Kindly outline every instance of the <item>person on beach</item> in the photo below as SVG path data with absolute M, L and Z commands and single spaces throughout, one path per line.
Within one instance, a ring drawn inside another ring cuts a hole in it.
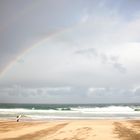
M 18 123 L 21 117 L 21 115 L 18 115 L 16 120 Z

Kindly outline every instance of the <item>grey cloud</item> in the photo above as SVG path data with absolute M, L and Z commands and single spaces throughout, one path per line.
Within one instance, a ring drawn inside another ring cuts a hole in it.
M 102 62 L 105 63 L 110 64 L 116 69 L 120 72 L 122 73 L 126 73 L 127 71 L 127 70 L 124 65 L 119 62 L 119 56 L 115 56 L 111 55 L 112 56 L 108 55 L 104 54 L 106 53 L 101 53 L 100 57 Z
M 69 87 L 54 87 L 50 88 L 46 88 L 46 94 L 50 96 L 54 96 L 58 97 L 69 96 L 71 91 L 71 88 Z
M 122 64 L 115 62 L 117 63 L 113 63 L 114 68 L 118 69 L 121 73 L 126 73 L 127 70 L 126 69 Z
M 16 96 L 27 97 L 40 96 L 42 93 L 42 91 L 38 89 L 28 88 L 23 87 L 19 85 L 14 85 L 16 86 L 13 86 L 9 88 L 3 88 L 4 91 L 6 91 L 4 92 L 11 96 Z M 3 92 L 1 91 L 2 89 L 1 89 L 0 92 Z
M 86 102 L 86 89 L 81 87 L 71 87 L 73 88 L 67 87 L 53 87 L 35 88 L 29 88 L 23 87 L 19 85 L 14 85 L 16 86 L 8 87 L 4 87 L 0 89 L 0 94 L 3 96 L 5 96 L 5 101 L 7 100 L 9 102 L 20 102 L 22 99 L 22 102 L 26 103 L 30 100 L 31 100 L 30 103 L 34 102 L 35 101 L 44 103 L 48 102 L 57 103 L 55 102 L 71 103 L 81 103 L 83 101 L 83 97 Z M 27 101 L 26 99 L 27 97 Z
M 69 87 L 52 87 L 36 88 L 29 88 L 18 85 L 17 85 L 7 88 L 8 87 L 2 88 L 1 87 L 0 92 L 1 94 L 5 93 L 11 96 L 21 96 L 26 97 L 41 96 L 48 96 L 46 95 L 55 96 L 60 96 L 67 95 L 71 90 L 71 88 Z
M 108 63 L 108 56 L 106 54 L 102 53 L 100 54 L 101 62 L 104 63 Z
M 59 30 L 63 30 L 70 27 L 74 26 L 78 23 L 80 18 L 81 18 L 81 13 L 85 14 L 84 13 L 84 12 L 86 8 L 86 14 L 97 13 L 97 17 L 98 17 L 98 13 L 101 17 L 103 13 L 110 13 L 110 11 L 106 9 L 109 8 L 112 12 L 112 9 L 121 7 L 121 14 L 129 11 L 133 12 L 130 14 L 132 15 L 136 12 L 134 6 L 138 7 L 139 2 L 128 2 L 130 1 L 125 2 L 117 1 L 118 2 L 107 1 L 101 0 L 103 1 L 89 1 L 91 0 L 85 1 L 77 0 L 76 2 L 72 1 L 68 1 L 62 0 L 58 2 L 54 0 L 50 1 L 51 0 L 46 0 L 35 1 L 31 0 L 29 1 L 25 0 L 23 1 L 14 0 L 10 1 L 0 1 L 0 26 L 5 28 L 1 31 L 0 29 L 0 72 L 12 61 L 25 50 L 27 49 L 34 44 L 44 37 L 56 32 Z M 116 11 L 120 13 L 120 9 Z M 129 10 L 127 10 L 127 5 L 129 8 Z M 82 15 L 85 19 L 85 15 Z M 110 6 L 111 3 L 111 8 Z M 132 7 L 130 6 L 133 5 Z M 86 17 L 88 16 L 87 14 Z M 42 36 L 43 33 L 43 37 Z
M 2 0 L 0 3 L 0 74 L 9 64 L 15 60 L 24 52 L 34 44 L 43 39 L 53 34 L 53 37 L 46 41 L 48 42 L 43 44 L 45 49 L 37 51 L 36 50 L 27 55 L 27 59 L 21 58 L 17 62 L 3 77 L 0 77 L 0 102 L 39 102 L 43 103 L 58 102 L 60 103 L 67 102 L 75 103 L 80 102 L 88 103 L 103 102 L 123 102 L 139 101 L 139 88 L 133 93 L 130 88 L 140 83 L 139 76 L 139 58 L 138 53 L 132 62 L 128 62 L 135 54 L 135 43 L 133 49 L 134 53 L 129 52 L 129 44 L 127 49 L 124 44 L 136 41 L 139 41 L 139 17 L 134 17 L 140 13 L 138 1 L 124 1 L 120 0 L 116 1 L 108 0 L 85 0 L 78 0 L 74 1 L 68 0 L 62 0 L 58 1 L 54 0 L 25 0 L 21 1 L 17 0 L 7 1 Z M 86 94 L 89 86 L 97 88 L 96 91 Z M 68 90 L 63 89 L 62 87 L 67 87 L 68 84 L 72 88 Z M 124 57 L 125 61 L 121 61 Z M 10 86 L 16 84 L 16 86 Z M 104 87 L 99 89 L 98 87 Z
M 136 91 L 134 93 L 136 97 L 140 97 L 140 88 L 136 89 Z
M 88 48 L 86 49 L 82 49 L 75 51 L 76 54 L 80 54 L 85 55 L 89 57 L 93 57 L 91 56 L 97 57 L 98 55 L 98 53 L 95 48 Z
M 17 62 L 21 64 L 24 63 L 24 59 L 22 58 L 17 61 Z
M 134 97 L 134 92 L 130 89 L 126 89 L 112 88 L 89 88 L 89 90 L 87 94 L 89 95 L 87 96 L 94 97 L 109 98 L 116 98 L 117 97 L 118 98 L 123 97 L 123 98 L 127 96 L 128 98 L 133 97 Z
M 73 4 L 72 2 L 63 0 L 58 2 L 53 0 L 53 1 L 48 0 L 44 1 L 45 0 L 36 1 L 30 0 L 32 1 L 26 1 L 28 0 L 22 1 L 15 0 L 11 1 L 0 1 L 0 25 L 2 28 L 0 31 L 0 74 L 8 64 L 16 59 L 18 55 L 22 54 L 22 52 L 29 48 L 34 44 L 36 43 L 43 38 L 44 38 L 45 38 L 51 34 L 54 34 L 60 30 L 70 27 L 76 23 L 78 15 L 82 9 L 82 3 L 80 8 L 76 8 L 78 4 L 78 3 Z M 72 11 L 70 5 L 74 6 Z M 43 33 L 43 37 L 42 36 Z
M 119 56 L 112 56 L 114 55 L 110 56 L 110 60 L 111 60 L 115 62 L 117 62 L 119 58 Z
M 41 89 L 37 89 L 37 93 L 38 95 L 42 95 L 43 94 L 43 90 Z
M 101 102 L 138 102 L 140 95 L 136 100 L 135 96 L 136 98 L 135 92 L 133 92 L 133 89 L 127 89 L 123 88 L 125 89 L 115 88 L 89 88 L 88 93 L 87 91 L 87 95 L 88 97 L 94 99 L 92 100 L 97 100 Z M 118 100 L 119 98 L 119 101 Z
M 127 70 L 124 65 L 119 62 L 119 56 L 110 56 L 110 61 L 112 61 L 112 64 L 114 67 L 115 68 L 121 72 L 122 73 L 126 73 L 127 71 Z
M 105 53 L 101 53 L 98 51 L 96 50 L 98 49 L 93 48 L 90 48 L 86 49 L 80 49 L 74 52 L 77 54 L 78 54 L 88 57 L 92 59 L 92 56 L 96 57 L 97 59 L 98 57 L 98 61 L 99 60 L 104 64 L 109 64 L 111 65 L 121 73 L 126 73 L 127 71 L 123 64 L 122 65 L 119 61 L 119 56 L 115 56 L 111 55 L 111 56 Z
M 12 102 L 17 102 L 21 101 L 26 103 L 30 100 L 31 100 L 30 103 L 36 101 L 36 102 L 49 103 L 74 103 L 100 103 L 100 102 L 104 103 L 108 103 L 115 102 L 113 103 L 128 102 L 136 102 L 140 100 L 139 91 L 139 89 L 138 88 L 135 92 L 133 89 L 117 88 L 110 88 L 112 87 L 106 88 L 108 87 L 103 88 L 97 87 L 99 88 L 90 87 L 92 88 L 76 87 L 70 87 L 72 88 L 64 87 L 58 87 L 30 88 L 23 87 L 19 85 L 15 85 L 17 86 L 1 88 L 0 91 L 1 96 L 3 94 L 5 98 L 5 100 Z

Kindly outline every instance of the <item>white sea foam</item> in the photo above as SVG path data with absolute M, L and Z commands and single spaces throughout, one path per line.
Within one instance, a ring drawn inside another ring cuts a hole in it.
M 83 107 L 78 106 L 80 107 L 70 107 L 70 109 L 68 110 L 63 110 L 63 108 L 53 109 L 43 110 L 39 110 L 34 108 L 34 109 L 17 108 L 13 109 L 0 109 L 0 117 L 14 117 L 18 114 L 21 114 L 28 119 L 93 119 L 116 118 L 134 118 L 132 119 L 136 118 L 140 118 L 140 111 L 135 111 L 136 108 L 140 108 L 140 107 L 136 106 L 135 107 L 125 106 L 115 106 L 97 107 Z
M 99 112 L 99 113 L 103 112 L 102 113 L 108 112 L 112 113 L 110 112 L 129 112 L 127 113 L 133 112 L 137 112 L 134 110 L 138 108 L 139 107 L 135 108 L 137 107 L 133 108 L 128 106 L 116 106 L 100 107 L 82 107 L 78 106 L 80 107 L 71 107 L 70 110 L 63 110 L 63 108 L 58 108 L 58 110 L 50 109 L 45 110 L 35 109 L 27 109 L 23 108 L 7 109 L 0 109 L 0 112 L 10 112 L 8 113 L 13 112 L 17 113 L 20 112 L 27 112 L 27 113 L 29 112 L 36 113 L 34 112 L 39 113 L 49 113 L 64 112 L 76 112 L 87 113 L 91 113 L 89 112 L 94 113 Z
M 107 112 L 134 112 L 135 111 L 134 108 L 132 108 L 128 106 L 110 106 L 106 107 L 96 107 L 88 108 L 82 107 L 74 108 L 70 108 L 74 111 L 89 112 L 104 112 L 102 113 Z
M 28 109 L 20 109 L 16 108 L 18 109 L 0 109 L 0 112 L 9 112 L 10 113 L 15 112 L 16 113 L 25 112 L 29 113 L 27 112 L 31 112 L 34 113 L 32 112 L 41 113 L 50 112 L 54 112 L 56 111 L 51 109 L 49 110 L 42 110 Z

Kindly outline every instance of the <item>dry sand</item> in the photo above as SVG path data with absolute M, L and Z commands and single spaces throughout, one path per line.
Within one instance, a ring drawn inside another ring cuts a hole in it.
M 24 122 L 4 121 L 0 121 L 0 140 L 105 140 L 140 140 L 140 120 L 135 121 L 113 120 L 74 120 L 58 121 L 54 120 L 56 121 L 32 122 Z

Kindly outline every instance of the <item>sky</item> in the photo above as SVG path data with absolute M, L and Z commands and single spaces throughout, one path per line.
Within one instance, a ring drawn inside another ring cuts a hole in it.
M 111 0 L 11 0 L 0 0 L 0 103 L 140 103 L 140 54 L 140 0 L 119 0 L 115 1 Z

